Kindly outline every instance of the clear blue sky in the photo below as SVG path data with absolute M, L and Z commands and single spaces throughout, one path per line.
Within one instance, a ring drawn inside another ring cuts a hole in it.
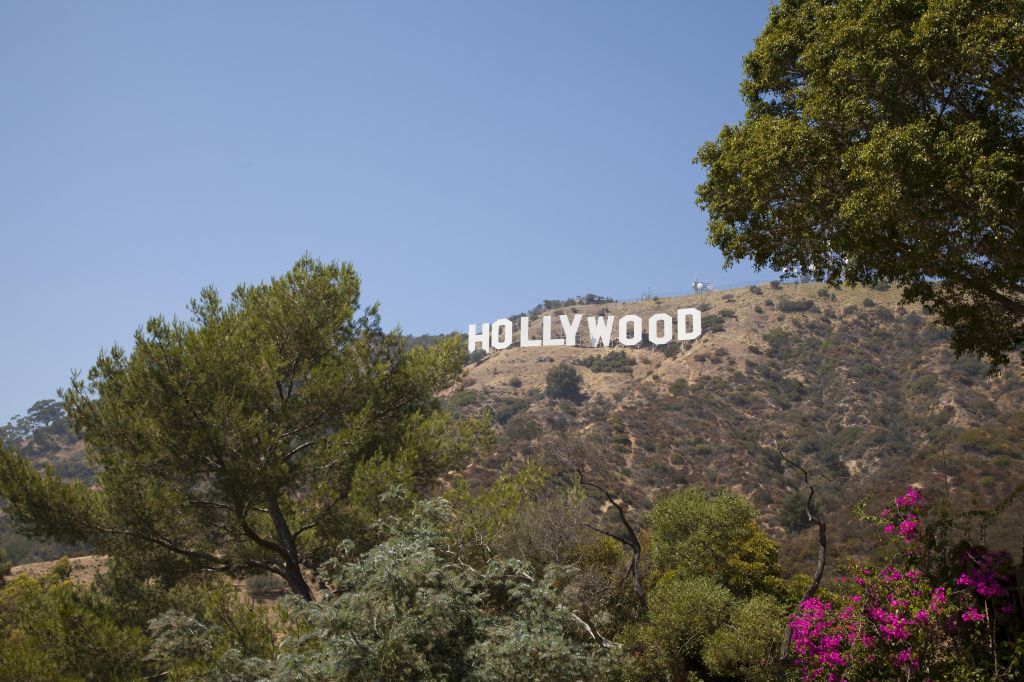
M 364 301 L 381 300 L 386 323 L 416 334 L 450 331 L 530 307 L 542 299 L 592 292 L 623 298 L 682 291 L 695 276 L 723 283 L 757 278 L 747 266 L 722 273 L 720 255 L 705 244 L 705 219 L 693 202 L 701 171 L 690 163 L 699 144 L 743 114 L 738 92 L 742 58 L 767 18 L 768 0 L 721 3 L 583 0 L 551 2 L 62 2 L 8 0 L 0 5 L 0 380 L 0 423 L 66 384 L 72 368 L 88 369 L 100 348 L 130 341 L 133 330 L 152 314 L 183 314 L 186 301 L 211 282 L 224 290 L 281 273 L 306 251 L 322 259 L 352 260 L 363 278 Z

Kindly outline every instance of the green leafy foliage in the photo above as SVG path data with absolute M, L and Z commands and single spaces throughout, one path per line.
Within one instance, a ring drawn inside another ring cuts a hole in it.
M 615 350 L 599 355 L 592 355 L 587 357 L 580 361 L 581 365 L 595 372 L 611 372 L 632 373 L 632 367 L 636 365 L 636 360 L 628 355 L 624 350 Z
M 707 179 L 697 190 L 699 204 L 708 212 L 710 240 L 731 263 L 745 258 L 777 270 L 794 264 L 831 283 L 891 283 L 903 286 L 903 300 L 924 302 L 953 331 L 950 340 L 955 350 L 979 353 L 1000 364 L 1024 342 L 1024 243 L 1020 239 L 1024 198 L 1024 28 L 1021 0 L 946 2 L 784 0 L 771 8 L 768 22 L 744 61 L 746 115 L 742 123 L 725 126 L 715 140 L 702 146 L 696 160 L 707 170 Z
M 68 423 L 62 404 L 53 400 L 40 400 L 33 404 L 23 416 L 17 416 L 0 428 L 0 447 L 6 447 L 29 461 L 36 468 L 42 470 L 49 466 L 59 478 L 92 483 L 95 479 L 95 472 L 85 460 L 83 447 Z M 84 547 L 77 543 L 61 543 L 37 537 L 33 538 L 16 532 L 8 518 L 0 514 L 0 548 L 15 564 L 52 560 L 68 554 L 80 553 Z
M 549 398 L 563 399 L 575 402 L 582 400 L 581 388 L 582 380 L 577 370 L 567 363 L 561 362 L 547 372 L 545 393 Z
M 746 499 L 727 492 L 712 495 L 697 487 L 690 487 L 660 499 L 646 519 L 650 532 L 650 548 L 654 573 L 647 618 L 624 630 L 624 640 L 643 653 L 637 669 L 626 671 L 627 678 L 636 680 L 687 679 L 691 675 L 715 675 L 729 679 L 758 680 L 778 679 L 781 673 L 776 658 L 786 611 L 786 601 L 790 598 L 777 559 L 777 548 L 757 525 L 755 509 Z
M 61 560 L 41 577 L 18 576 L 0 588 L 0 682 L 106 680 L 115 681 L 156 677 L 175 680 L 203 679 L 212 659 L 228 661 L 238 657 L 273 657 L 277 648 L 270 610 L 243 599 L 230 582 L 214 579 L 187 580 L 170 590 L 125 580 L 116 570 L 88 585 L 73 582 L 69 561 Z M 202 632 L 202 645 L 190 648 L 184 644 Z M 251 680 L 257 678 L 242 676 L 226 679 Z
M 222 682 L 244 682 L 265 677 L 272 669 L 265 661 L 274 659 L 278 652 L 276 623 L 279 619 L 272 609 L 241 598 L 231 586 L 222 584 L 200 585 L 185 589 L 179 588 L 172 596 L 170 608 L 149 621 L 147 628 L 149 643 L 145 661 L 148 667 L 159 671 L 170 680 L 218 680 Z
M 288 635 L 277 658 L 246 657 L 242 652 L 213 656 L 201 679 L 240 679 L 238 670 L 256 671 L 270 679 L 398 681 L 403 680 L 562 681 L 611 679 L 614 652 L 597 644 L 574 615 L 560 586 L 564 584 L 565 570 L 553 565 L 534 575 L 516 560 L 492 560 L 481 570 L 453 559 L 444 527 L 451 524 L 451 510 L 443 501 L 419 505 L 407 521 L 391 521 L 385 540 L 354 561 L 331 561 L 324 565 L 321 578 L 332 589 L 321 601 L 312 603 L 293 602 L 288 614 Z M 208 627 L 184 628 L 165 618 L 154 625 L 175 638 L 171 650 L 199 652 L 192 660 L 209 661 L 208 652 L 217 652 Z
M 787 606 L 775 598 L 765 595 L 757 595 L 735 604 L 729 615 L 728 625 L 717 629 L 706 639 L 702 652 L 702 659 L 708 670 L 714 675 L 725 677 L 729 675 L 752 682 L 767 682 L 780 679 L 780 672 L 776 663 L 780 642 L 778 626 L 788 615 Z
M 506 398 L 497 402 L 493 409 L 495 420 L 500 424 L 504 425 L 513 417 L 529 409 L 532 402 L 529 398 Z
M 29 408 L 24 416 L 17 416 L 13 418 L 5 425 L 0 428 L 0 443 L 8 447 L 12 447 L 27 442 L 38 447 L 44 445 L 47 440 L 58 438 L 66 438 L 71 436 L 61 402 L 47 399 L 38 401 Z
M 359 508 L 358 500 L 375 500 L 385 477 L 415 488 L 431 484 L 436 474 L 458 465 L 487 439 L 486 424 L 458 423 L 439 409 L 434 395 L 460 375 L 463 351 L 456 336 L 428 347 L 408 348 L 401 334 L 381 330 L 377 306 L 359 309 L 359 279 L 349 264 L 322 263 L 306 256 L 284 276 L 259 285 L 238 287 L 227 304 L 209 287 L 191 304 L 190 322 L 154 317 L 136 333 L 131 354 L 118 347 L 102 355 L 85 380 L 76 377 L 64 395 L 70 421 L 84 436 L 91 460 L 101 470 L 98 489 L 61 481 L 51 470 L 39 474 L 12 455 L 0 457 L 0 491 L 20 529 L 60 539 L 85 540 L 133 565 L 141 573 L 171 580 L 198 570 L 277 573 L 301 597 L 311 597 L 302 569 L 316 569 L 330 546 L 345 537 L 358 537 L 372 509 Z
M 455 512 L 450 517 L 451 526 L 447 530 L 460 550 L 460 555 L 464 560 L 479 566 L 501 554 L 512 554 L 507 551 L 514 540 L 512 536 L 530 509 L 536 509 L 534 503 L 550 477 L 550 472 L 531 461 L 516 472 L 505 471 L 493 484 L 473 495 L 466 481 L 457 481 L 444 496 Z
M 781 595 L 786 594 L 776 546 L 758 525 L 756 508 L 746 499 L 731 492 L 713 494 L 694 485 L 660 499 L 647 518 L 652 532 L 651 555 L 656 569 L 685 577 L 710 576 L 737 594 L 748 595 L 758 592 Z
M 140 660 L 145 653 L 146 639 L 140 628 L 118 624 L 114 605 L 91 592 L 78 587 L 66 579 L 67 565 L 58 563 L 50 573 L 40 578 L 18 577 L 8 582 L 0 592 L 0 679 L 4 682 L 24 682 L 30 680 L 111 680 L 130 679 L 140 673 Z

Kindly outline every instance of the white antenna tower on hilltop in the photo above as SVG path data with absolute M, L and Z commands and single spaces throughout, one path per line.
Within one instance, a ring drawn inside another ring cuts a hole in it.
M 694 280 L 691 285 L 694 293 L 699 294 L 706 293 L 714 289 L 711 283 L 698 280 Z

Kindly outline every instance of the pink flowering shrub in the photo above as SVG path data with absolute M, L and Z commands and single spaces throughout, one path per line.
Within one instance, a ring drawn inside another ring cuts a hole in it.
M 999 605 L 1002 612 L 1011 613 L 1014 606 L 1009 601 L 1011 584 L 1012 562 L 1008 554 L 1004 552 L 991 552 L 984 549 L 968 546 L 962 557 L 963 571 L 957 579 L 955 584 L 972 589 L 981 599 L 992 600 L 994 605 Z
M 936 569 L 935 550 L 922 533 L 928 510 L 920 492 L 912 487 L 875 517 L 883 537 L 891 537 L 897 551 L 884 568 L 859 567 L 838 578 L 836 592 L 826 597 L 813 597 L 802 602 L 790 621 L 792 655 L 803 682 L 854 682 L 872 680 L 946 680 L 981 674 L 980 679 L 996 679 L 995 675 L 1013 668 L 1010 659 L 1021 632 L 1014 608 L 1013 563 L 1008 555 L 969 545 L 962 549 L 958 576 Z
M 883 510 L 880 516 L 887 521 L 883 529 L 885 534 L 895 534 L 908 545 L 917 539 L 917 531 L 920 520 L 918 508 L 921 503 L 921 494 L 916 488 L 910 488 L 904 495 L 896 499 L 894 505 Z
M 890 567 L 878 572 L 864 568 L 850 578 L 840 578 L 840 583 L 849 590 L 828 600 L 815 597 L 804 601 L 791 621 L 792 647 L 804 681 L 827 680 L 831 682 L 880 679 L 940 679 L 935 673 L 949 666 L 950 644 L 958 609 L 945 588 L 929 584 L 921 572 L 914 569 L 904 571 Z

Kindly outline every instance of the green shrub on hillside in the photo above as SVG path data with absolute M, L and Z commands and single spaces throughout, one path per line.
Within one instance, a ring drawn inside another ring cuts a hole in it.
M 680 378 L 672 382 L 669 387 L 669 392 L 674 396 L 681 396 L 686 395 L 689 389 L 689 385 L 686 379 Z
M 780 310 L 787 313 L 792 312 L 800 312 L 817 311 L 818 309 L 815 303 L 809 299 L 794 299 L 782 298 L 779 302 L 778 306 Z
M 577 370 L 567 363 L 562 362 L 547 371 L 545 393 L 549 398 L 564 399 L 576 402 L 582 398 L 581 392 L 582 380 Z
M 502 425 L 506 424 L 512 417 L 528 409 L 532 402 L 526 398 L 503 398 L 496 402 L 492 410 L 494 415 L 495 421 Z
M 525 413 L 518 413 L 507 421 L 504 426 L 504 434 L 506 438 L 511 441 L 522 441 L 527 442 L 539 437 L 543 434 L 543 428 L 537 420 Z
M 624 350 L 615 350 L 599 355 L 592 355 L 580 361 L 581 365 L 595 372 L 612 372 L 631 373 L 632 367 L 636 365 L 636 360 L 628 355 Z
M 725 327 L 725 318 L 717 314 L 706 314 L 702 316 L 702 334 L 709 334 L 724 331 Z
M 787 593 L 777 559 L 777 548 L 756 523 L 756 512 L 749 501 L 730 492 L 712 494 L 695 486 L 661 498 L 647 518 L 651 532 L 651 552 L 654 575 L 647 618 L 624 632 L 624 642 L 639 652 L 635 667 L 627 669 L 627 679 L 641 680 L 686 679 L 693 676 L 766 681 L 781 678 L 776 655 L 784 629 Z
M 669 343 L 657 346 L 656 349 L 670 359 L 676 357 L 680 351 L 682 346 L 681 342 L 677 341 L 671 341 Z
M 472 390 L 464 389 L 453 394 L 450 399 L 450 404 L 458 408 L 466 407 L 475 404 L 479 401 L 479 392 Z

